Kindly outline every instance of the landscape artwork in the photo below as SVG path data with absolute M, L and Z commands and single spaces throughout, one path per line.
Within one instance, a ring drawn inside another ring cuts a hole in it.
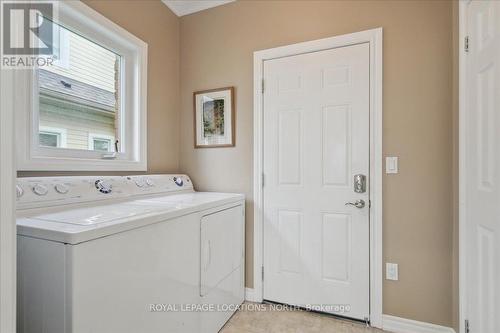
M 233 147 L 235 144 L 234 121 L 234 87 L 228 87 L 195 92 L 193 95 L 194 113 L 195 148 L 204 148 Z
M 203 102 L 203 137 L 224 136 L 224 99 L 216 99 L 206 98 Z

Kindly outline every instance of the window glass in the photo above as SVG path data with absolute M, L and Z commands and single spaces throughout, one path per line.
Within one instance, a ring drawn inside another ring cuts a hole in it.
M 38 69 L 39 105 L 39 145 L 46 147 L 61 147 L 54 144 L 54 138 L 42 132 L 42 127 L 54 127 L 63 129 L 66 133 L 66 144 L 64 148 L 103 151 L 109 151 L 118 137 L 120 104 L 120 67 L 121 57 L 115 53 L 59 25 L 53 23 L 56 36 L 55 41 L 56 59 L 53 66 Z M 102 133 L 108 139 L 92 141 L 90 136 L 92 132 Z
M 107 152 L 111 151 L 111 140 L 101 139 L 93 139 L 93 149 L 96 151 L 102 151 Z
M 60 143 L 60 134 L 56 133 L 42 132 L 39 133 L 39 138 L 40 146 L 49 147 L 58 147 L 60 146 L 59 141 Z

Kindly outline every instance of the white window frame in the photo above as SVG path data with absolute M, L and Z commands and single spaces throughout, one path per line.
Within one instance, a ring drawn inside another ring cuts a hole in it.
M 67 147 L 67 130 L 62 128 L 49 127 L 45 126 L 40 126 L 39 130 L 39 134 L 41 133 L 50 134 L 54 134 L 58 135 L 58 144 L 57 148 L 65 148 Z M 52 148 L 56 148 L 57 147 L 54 147 Z
M 146 117 L 147 107 L 147 44 L 127 31 L 81 2 L 77 1 L 60 1 L 58 5 L 58 23 L 94 42 L 105 47 L 121 56 L 121 74 L 120 81 L 121 111 L 117 115 L 118 129 L 116 137 L 120 142 L 120 152 L 111 155 L 88 150 L 61 148 L 40 147 L 38 138 L 39 124 L 38 99 L 39 101 L 37 70 L 16 71 L 15 79 L 16 93 L 15 97 L 18 104 L 18 111 L 16 115 L 16 139 L 18 143 L 17 160 L 18 170 L 27 171 L 147 171 L 147 121 Z
M 90 150 L 94 150 L 94 140 L 103 140 L 110 141 L 110 147 L 112 149 L 107 152 L 111 153 L 115 151 L 114 146 L 116 138 L 113 136 L 103 134 L 89 133 L 88 138 L 88 149 Z
M 70 65 L 70 54 L 69 50 L 70 46 L 69 39 L 69 32 L 65 29 L 60 29 L 58 25 L 54 24 L 55 28 L 53 29 L 54 33 L 54 37 L 58 37 L 59 52 L 58 59 L 54 63 L 55 66 L 66 69 L 69 69 Z

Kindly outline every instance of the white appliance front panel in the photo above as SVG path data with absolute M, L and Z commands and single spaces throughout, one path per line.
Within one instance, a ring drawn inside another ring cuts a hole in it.
M 68 326 L 68 309 L 66 288 L 67 284 L 67 268 L 66 245 L 60 243 L 47 241 L 30 237 L 18 236 L 17 241 L 17 333 L 33 333 L 46 332 L 63 333 L 70 332 Z
M 369 317 L 369 192 L 367 180 L 364 193 L 355 193 L 354 175 L 369 176 L 369 43 L 362 44 L 264 61 L 264 76 L 266 87 L 264 94 L 264 163 L 265 185 L 263 189 L 264 203 L 264 299 L 306 307 L 322 305 L 318 310 L 362 320 Z M 364 199 L 364 207 L 357 208 L 345 204 Z
M 152 225 L 73 246 L 68 247 L 68 264 L 70 268 L 68 283 L 71 287 L 68 299 L 71 303 L 69 310 L 72 315 L 70 332 L 134 333 L 183 332 L 201 332 L 199 316 L 196 312 L 182 311 L 181 306 L 199 303 L 199 256 L 200 250 L 199 217 L 196 213 L 166 222 Z M 165 304 L 179 307 L 173 311 L 152 312 L 150 308 L 152 304 Z
M 244 226 L 244 206 L 242 202 L 237 206 L 228 208 L 205 215 L 201 219 L 201 247 L 200 270 L 201 274 L 200 289 L 201 303 L 211 305 L 218 305 L 223 307 L 217 309 L 217 316 L 207 312 L 201 313 L 201 326 L 205 332 L 218 332 L 234 312 L 237 306 L 244 301 Z
M 201 276 L 200 295 L 205 296 L 215 288 L 236 269 L 242 264 L 243 258 L 242 241 L 244 224 L 243 223 L 243 207 L 241 205 L 207 215 L 201 218 Z

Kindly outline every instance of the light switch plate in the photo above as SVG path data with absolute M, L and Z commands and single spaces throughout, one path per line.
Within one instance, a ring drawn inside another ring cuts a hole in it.
M 386 279 L 388 280 L 392 280 L 397 281 L 398 279 L 398 264 L 392 263 L 386 263 Z
M 398 172 L 398 157 L 386 157 L 386 174 L 397 174 Z

